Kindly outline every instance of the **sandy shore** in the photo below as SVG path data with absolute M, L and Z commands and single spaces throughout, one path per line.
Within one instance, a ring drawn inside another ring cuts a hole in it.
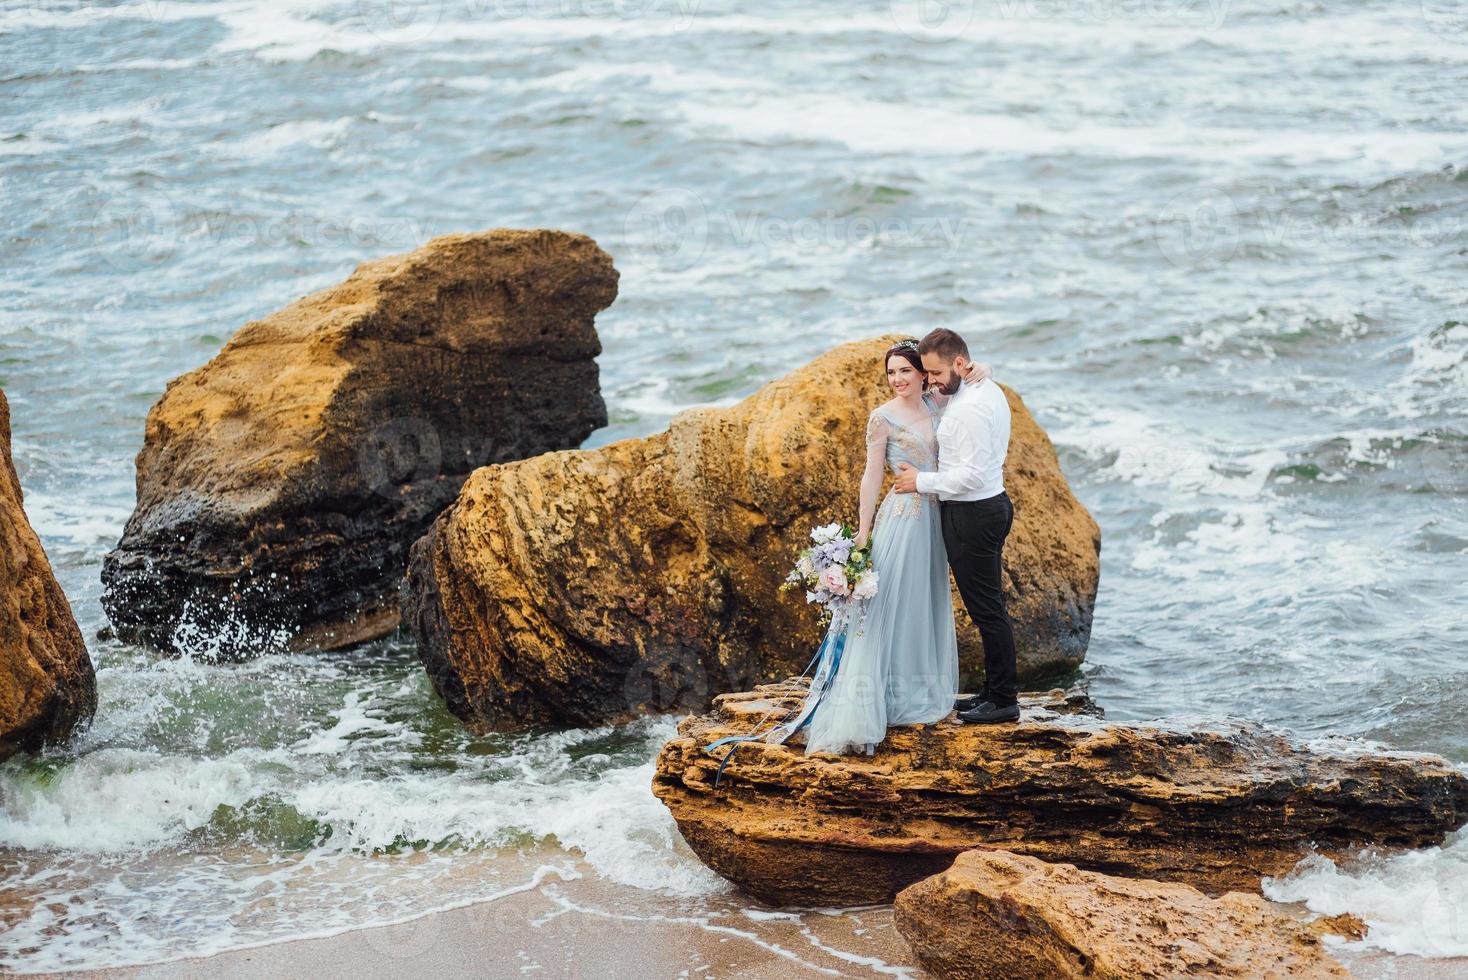
M 921 976 L 893 923 L 890 907 L 843 911 L 791 913 L 753 909 L 741 898 L 689 900 L 684 911 L 666 897 L 608 883 L 592 875 L 567 882 L 552 874 L 536 886 L 491 902 L 431 914 L 401 924 L 358 930 L 324 938 L 298 940 L 161 964 L 71 974 L 109 980 L 214 977 L 266 977 L 359 978 L 367 976 L 420 977 L 629 977 Z
M 607 882 L 588 870 L 584 877 L 567 880 L 554 873 L 527 880 L 525 887 L 492 901 L 430 914 L 400 924 L 356 930 L 322 938 L 296 940 L 166 963 L 68 974 L 100 980 L 171 980 L 175 978 L 335 978 L 390 977 L 741 978 L 924 976 L 894 926 L 890 905 L 865 909 L 792 912 L 758 909 L 736 895 L 682 901 Z M 1346 947 L 1335 952 L 1354 975 L 1372 980 L 1453 980 L 1468 977 L 1468 959 L 1430 960 Z

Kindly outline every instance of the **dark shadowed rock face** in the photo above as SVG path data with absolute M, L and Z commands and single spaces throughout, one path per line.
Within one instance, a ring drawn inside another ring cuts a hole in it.
M 144 446 L 137 458 L 137 507 L 103 569 L 105 609 L 119 631 L 170 648 L 185 642 L 231 657 L 273 648 L 336 648 L 389 632 L 397 624 L 397 592 L 409 548 L 476 467 L 577 445 L 607 420 L 594 359 L 601 349 L 592 319 L 616 297 L 617 275 L 608 256 L 588 237 L 551 231 L 500 230 L 440 237 L 414 252 L 362 263 L 348 279 L 243 327 L 210 363 L 173 381 L 148 416 Z
M 773 905 L 886 902 L 902 887 L 943 869 L 962 851 L 983 845 L 1117 875 L 1180 881 L 1211 891 L 1258 889 L 1261 876 L 1286 874 L 1312 844 L 1331 855 L 1355 845 L 1406 847 L 1434 845 L 1468 820 L 1468 778 L 1441 758 L 1424 754 L 1372 752 L 1351 743 L 1305 744 L 1255 723 L 1226 722 L 1204 727 L 1108 723 L 1026 698 L 1022 723 L 1010 726 L 973 726 L 945 723 L 891 729 L 874 757 L 805 756 L 803 747 L 751 743 L 740 749 L 714 786 L 719 759 L 704 748 L 719 737 L 746 732 L 774 706 L 794 704 L 804 688 L 792 683 L 719 698 L 708 715 L 687 718 L 659 755 L 652 789 L 668 806 L 688 844 L 712 869 Z
M 82 637 L 41 546 L 24 513 L 22 492 L 11 456 L 9 407 L 0 391 L 0 758 L 63 739 L 92 716 L 96 706 L 94 670 Z
M 1237 978 L 1345 978 L 1350 975 L 1324 948 L 1321 935 L 1342 925 L 1329 920 L 1301 921 L 1256 895 L 1234 892 L 1212 899 L 1189 885 L 1112 877 L 1002 851 L 978 850 L 961 853 L 951 868 L 902 890 L 895 901 L 895 922 L 925 971 L 945 980 L 1081 980 L 1169 980 L 1180 977 Z
M 402 601 L 429 675 L 451 710 L 476 728 L 510 730 L 533 724 L 602 724 L 650 710 L 704 709 L 711 694 L 801 670 L 821 636 L 814 611 L 778 587 L 815 524 L 854 519 L 868 412 L 889 397 L 881 356 L 894 337 L 841 346 L 733 406 L 680 413 L 666 432 L 585 451 L 556 453 L 481 470 L 470 477 L 458 499 L 415 547 Z M 1005 482 L 1017 512 L 1005 556 L 1007 594 L 1016 628 L 1022 678 L 1044 677 L 1077 666 L 1085 654 L 1098 578 L 1099 530 L 1063 478 L 1051 443 L 1013 391 L 1007 391 L 1014 418 Z M 972 676 L 983 661 L 978 634 L 959 605 L 960 664 Z

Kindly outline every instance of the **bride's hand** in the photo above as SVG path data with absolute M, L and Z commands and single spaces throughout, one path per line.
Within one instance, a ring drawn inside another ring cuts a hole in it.
M 965 382 L 976 384 L 992 376 L 992 366 L 986 363 L 970 361 L 966 363 L 964 370 L 960 374 Z
M 867 533 L 863 532 L 856 536 L 854 550 L 859 551 L 866 547 L 869 537 Z

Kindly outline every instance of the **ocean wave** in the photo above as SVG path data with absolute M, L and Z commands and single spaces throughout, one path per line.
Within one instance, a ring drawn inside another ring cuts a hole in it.
M 1284 878 L 1264 880 L 1265 896 L 1280 902 L 1303 902 L 1311 911 L 1329 915 L 1352 913 L 1360 915 L 1370 928 L 1362 945 L 1395 953 L 1437 958 L 1468 956 L 1468 836 L 1459 833 L 1441 847 L 1394 854 L 1366 852 L 1339 863 L 1321 855 L 1310 855 Z

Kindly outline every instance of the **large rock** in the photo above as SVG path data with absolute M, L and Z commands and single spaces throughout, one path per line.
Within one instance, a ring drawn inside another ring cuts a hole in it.
M 1189 885 L 1117 878 L 1000 851 L 974 850 L 960 855 L 950 869 L 908 887 L 895 898 L 895 922 L 923 968 L 935 976 L 955 980 L 1081 980 L 1167 980 L 1178 977 L 1239 978 L 1344 978 L 1350 975 L 1323 947 L 1321 934 L 1343 926 L 1329 921 L 1302 922 L 1256 895 L 1234 892 L 1212 899 Z
M 24 514 L 22 490 L 11 457 L 9 404 L 0 391 L 0 641 L 0 759 L 59 740 L 92 717 L 96 704 L 94 671 L 80 631 L 38 539 Z
M 804 687 L 790 683 L 718 698 L 711 714 L 685 719 L 658 756 L 653 791 L 668 806 L 686 841 L 705 863 L 758 898 L 774 904 L 850 904 L 888 901 L 902 887 L 943 869 L 962 851 L 985 845 L 1111 874 L 1182 881 L 1210 891 L 1258 890 L 1261 876 L 1286 874 L 1312 844 L 1332 856 L 1354 845 L 1412 847 L 1436 844 L 1468 820 L 1468 777 L 1436 755 L 1367 751 L 1355 743 L 1307 745 L 1256 723 L 1233 721 L 1198 727 L 1108 723 L 1035 698 L 1022 699 L 1023 719 L 1016 725 L 972 726 L 949 723 L 892 729 L 873 757 L 806 756 L 802 746 L 747 744 L 729 762 L 717 786 L 715 775 L 725 749 L 704 751 L 717 738 L 748 732 L 769 712 L 796 705 Z
M 344 282 L 301 299 L 263 320 L 248 323 L 204 366 L 174 380 L 148 415 L 144 447 L 137 457 L 137 507 L 103 569 L 105 609 L 120 632 L 169 648 L 186 643 L 228 656 L 280 648 L 338 648 L 388 632 L 398 623 L 397 593 L 409 546 L 455 496 L 468 473 L 482 465 L 577 445 L 607 421 L 594 358 L 601 350 L 592 318 L 615 299 L 618 277 L 609 257 L 585 236 L 549 231 L 498 230 L 438 237 L 416 251 L 363 263 Z
M 820 637 L 815 610 L 777 590 L 813 525 L 854 517 L 868 412 L 888 397 L 880 355 L 894 337 L 841 346 L 731 407 L 688 410 L 676 416 L 667 432 L 584 451 L 557 453 L 480 470 L 414 549 L 404 591 L 404 610 L 433 683 L 453 712 L 478 728 L 508 730 L 534 724 L 600 724 L 651 710 L 706 707 L 710 694 L 801 670 Z M 1098 576 L 1099 530 L 1069 490 L 1049 440 L 1011 390 L 1014 428 L 1005 479 L 1017 512 L 1006 554 L 1007 586 L 1024 676 L 1033 679 L 1076 667 L 1085 655 Z M 970 677 L 982 668 L 981 642 L 959 604 L 960 659 Z

